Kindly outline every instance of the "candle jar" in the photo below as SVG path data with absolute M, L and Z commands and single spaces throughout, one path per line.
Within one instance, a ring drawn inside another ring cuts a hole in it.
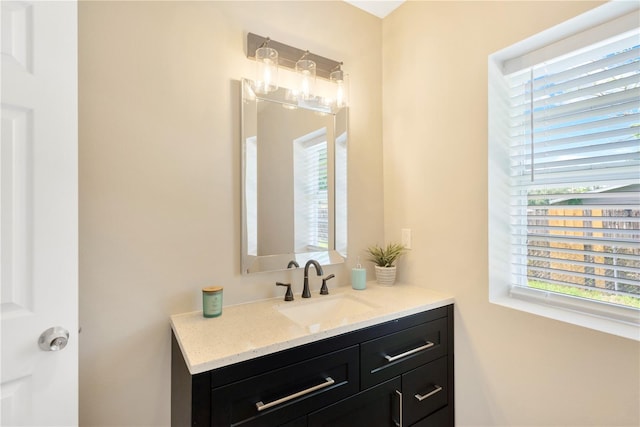
M 203 299 L 203 316 L 208 318 L 220 316 L 222 312 L 223 294 L 223 287 L 208 287 L 202 289 Z

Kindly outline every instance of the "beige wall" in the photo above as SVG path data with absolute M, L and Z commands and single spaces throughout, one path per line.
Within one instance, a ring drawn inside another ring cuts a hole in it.
M 421 283 L 433 288 L 453 293 L 456 298 L 456 406 L 457 425 L 464 426 L 640 426 L 638 403 L 640 399 L 640 347 L 636 342 L 488 304 L 487 260 L 487 55 L 593 7 L 598 3 L 573 2 L 409 2 L 383 21 L 383 133 L 384 157 L 385 235 L 387 239 L 399 240 L 401 227 L 413 229 L 413 251 L 403 259 L 400 275 L 403 280 Z
M 495 306 L 487 303 L 486 55 L 596 5 L 582 2 L 409 2 L 382 21 L 338 1 L 320 2 L 81 2 L 79 7 L 80 173 L 80 397 L 80 425 L 153 426 L 169 424 L 169 314 L 198 309 L 201 285 L 225 285 L 225 304 L 281 295 L 273 283 L 293 278 L 300 293 L 301 276 L 276 273 L 240 276 L 239 87 L 232 81 L 252 74 L 252 63 L 244 57 L 244 35 L 248 30 L 343 61 L 352 74 L 349 161 L 349 253 L 358 255 L 369 244 L 399 238 L 401 227 L 413 229 L 414 249 L 403 260 L 400 278 L 452 293 L 456 296 L 456 390 L 458 426 L 639 425 L 639 345 L 630 341 Z M 346 267 L 333 267 L 343 284 L 348 280 Z M 382 197 L 384 140 L 384 205 Z
M 200 287 L 207 285 L 224 285 L 225 304 L 235 303 L 284 294 L 274 283 L 294 279 L 296 295 L 302 291 L 301 272 L 240 276 L 240 214 L 239 85 L 232 81 L 253 75 L 254 63 L 244 57 L 245 34 L 249 31 L 344 62 L 345 69 L 357 76 L 350 87 L 353 99 L 350 120 L 349 251 L 353 254 L 383 236 L 381 88 L 381 20 L 340 2 L 113 2 L 81 2 L 79 6 L 80 204 L 80 419 L 81 425 L 156 426 L 169 424 L 170 374 L 170 314 L 200 309 Z M 341 280 L 348 278 L 346 266 L 326 268 Z

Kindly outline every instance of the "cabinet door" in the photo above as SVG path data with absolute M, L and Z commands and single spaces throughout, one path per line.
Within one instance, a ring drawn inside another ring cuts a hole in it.
M 393 379 L 313 413 L 308 416 L 308 427 L 352 427 L 356 426 L 381 427 L 400 426 L 400 390 L 401 384 L 400 377 Z

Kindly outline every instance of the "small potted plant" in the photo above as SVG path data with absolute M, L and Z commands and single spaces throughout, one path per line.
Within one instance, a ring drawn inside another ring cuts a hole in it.
M 381 285 L 390 286 L 394 284 L 396 275 L 396 267 L 394 264 L 398 257 L 399 257 L 404 253 L 406 249 L 403 245 L 395 243 L 390 243 L 385 247 L 383 247 L 376 245 L 367 248 L 367 253 L 370 255 L 368 259 L 374 263 L 377 282 Z

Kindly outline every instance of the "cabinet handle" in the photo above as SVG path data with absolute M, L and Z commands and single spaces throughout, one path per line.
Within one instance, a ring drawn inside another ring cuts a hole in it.
M 256 403 L 256 408 L 258 411 L 262 411 L 272 407 L 291 400 L 305 395 L 317 390 L 327 387 L 334 384 L 335 382 L 331 377 L 327 377 L 323 383 L 316 385 L 306 389 L 273 401 L 265 404 L 261 401 Z
M 433 342 L 427 341 L 426 344 L 421 346 L 405 352 L 394 356 L 384 355 L 385 359 L 389 362 L 392 362 L 420 351 L 427 349 L 434 346 L 435 345 Z
M 438 393 L 438 392 L 442 391 L 443 388 L 441 386 L 435 385 L 434 384 L 435 389 L 428 393 L 424 395 L 415 394 L 415 398 L 420 402 Z
M 402 408 L 403 400 L 402 393 L 397 390 L 395 391 L 398 396 L 399 402 L 399 416 L 398 421 L 393 420 L 396 427 L 402 427 L 403 425 L 403 412 Z

